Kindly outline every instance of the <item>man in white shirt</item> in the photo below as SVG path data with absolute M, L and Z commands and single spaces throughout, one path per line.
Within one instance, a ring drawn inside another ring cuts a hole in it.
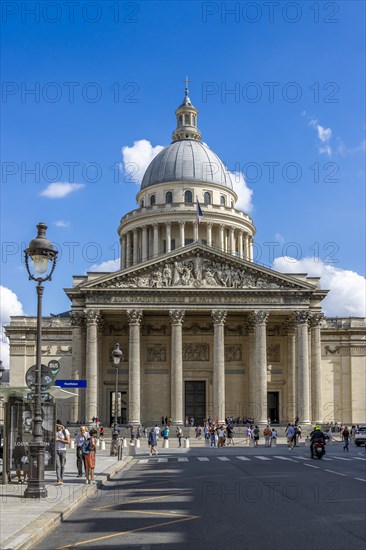
M 156 423 L 154 430 L 156 435 L 157 442 L 159 440 L 160 428 Z
M 56 444 L 56 472 L 57 480 L 56 485 L 59 486 L 63 485 L 63 478 L 64 470 L 66 462 L 66 449 L 70 442 L 70 432 L 60 423 L 56 423 L 56 439 L 55 437 Z

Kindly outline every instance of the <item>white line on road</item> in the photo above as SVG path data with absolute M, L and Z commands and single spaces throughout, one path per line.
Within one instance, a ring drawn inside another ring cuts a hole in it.
M 247 457 L 241 456 L 237 456 L 236 458 L 243 461 L 250 461 L 251 459 Z
M 297 456 L 294 458 L 304 460 L 309 460 L 309 457 Z
M 332 458 L 328 458 L 324 457 L 323 460 L 328 461 L 332 461 L 333 459 Z
M 178 458 L 178 462 L 188 462 L 188 458 Z
M 345 477 L 347 477 L 347 474 L 345 474 L 338 472 L 327 469 L 324 470 L 324 471 L 338 475 Z
M 353 478 L 356 480 L 363 481 L 361 482 L 366 482 L 366 479 L 358 478 Z
M 144 464 L 148 463 L 148 459 L 140 459 L 139 458 L 138 463 Z
M 306 466 L 314 468 L 319 469 L 319 467 L 314 465 L 308 464 L 303 464 Z
M 274 455 L 274 459 L 275 458 L 282 460 L 296 462 L 296 460 L 294 460 L 291 458 L 282 456 L 278 456 Z
M 218 460 L 223 461 L 229 461 L 231 460 L 227 457 L 218 457 L 217 456 Z
M 196 458 L 200 461 L 209 461 L 209 458 L 205 457 L 198 457 Z
M 349 458 L 341 457 L 334 456 L 334 459 L 346 461 L 350 461 L 353 459 Z
M 164 463 L 168 462 L 168 459 L 166 458 L 158 458 L 158 462 L 160 463 Z
M 356 457 L 351 457 L 355 460 L 357 460 L 366 461 L 366 458 Z
M 255 456 L 255 458 L 258 458 L 259 460 L 268 461 L 273 459 L 267 457 L 261 456 Z

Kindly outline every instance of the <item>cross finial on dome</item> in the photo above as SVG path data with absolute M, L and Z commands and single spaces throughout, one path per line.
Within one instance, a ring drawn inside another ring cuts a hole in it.
M 186 76 L 184 83 L 185 81 L 185 94 L 187 98 L 188 96 L 189 91 L 188 88 L 188 83 L 189 83 L 192 81 L 188 79 L 188 76 Z

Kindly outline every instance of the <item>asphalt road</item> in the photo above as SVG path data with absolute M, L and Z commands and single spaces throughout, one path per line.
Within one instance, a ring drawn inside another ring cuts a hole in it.
M 113 548 L 151 550 L 180 550 L 188 546 L 189 550 L 311 550 L 364 550 L 366 546 L 365 518 L 366 514 L 366 450 L 352 447 L 350 453 L 343 453 L 340 445 L 328 448 L 326 460 L 310 460 L 308 448 L 301 447 L 289 452 L 284 446 L 275 449 L 227 448 L 221 449 L 161 450 L 158 457 L 149 458 L 145 452 L 137 457 L 130 469 L 124 471 L 83 505 L 36 547 L 41 550 L 60 548 Z

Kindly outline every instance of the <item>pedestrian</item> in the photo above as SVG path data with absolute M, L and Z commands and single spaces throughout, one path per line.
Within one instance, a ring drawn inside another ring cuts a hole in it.
M 83 477 L 83 463 L 85 471 L 85 458 L 83 454 L 83 449 L 86 442 L 90 439 L 90 435 L 87 430 L 85 426 L 81 426 L 79 432 L 75 437 L 76 459 L 77 468 L 78 472 L 77 477 Z
M 61 423 L 57 423 L 56 428 L 55 446 L 56 448 L 56 474 L 57 480 L 56 485 L 59 486 L 63 485 L 64 481 L 63 480 L 64 472 L 66 461 L 66 449 L 70 442 L 70 433 Z
M 249 445 L 252 437 L 252 431 L 250 427 L 248 425 L 245 432 L 245 436 L 246 435 L 244 443 Z
M 143 429 L 143 438 L 146 439 L 147 439 L 147 429 L 145 426 Z
M 344 426 L 343 431 L 343 443 L 344 441 L 343 451 L 345 451 L 349 452 L 349 438 L 350 434 L 348 429 L 347 426 Z
M 196 431 L 196 439 L 201 439 L 202 431 L 202 430 L 201 426 L 197 426 Z
M 185 426 L 188 427 L 189 426 L 189 422 L 188 417 L 185 417 Z
M 287 445 L 290 450 L 294 449 L 293 448 L 293 440 L 295 432 L 295 428 L 293 425 L 289 424 L 286 429 L 285 432 L 287 439 Z
M 217 432 L 218 438 L 218 447 L 222 447 L 224 446 L 225 436 L 225 431 L 222 425 L 221 424 Z
M 161 419 L 161 424 L 163 428 L 164 426 L 164 422 L 165 424 L 164 420 L 164 416 L 162 416 Z
M 100 439 L 104 439 L 104 431 L 105 429 L 103 425 L 101 425 L 99 431 L 99 435 Z
M 141 439 L 141 427 L 139 424 L 137 428 L 136 439 Z
M 265 440 L 265 447 L 270 447 L 271 445 L 271 430 L 269 424 L 264 428 L 263 433 Z
M 164 442 L 165 441 L 168 441 L 169 435 L 169 428 L 167 424 L 164 429 L 161 433 L 163 437 Z
M 271 439 L 271 446 L 275 447 L 277 444 L 277 432 L 275 428 L 272 428 Z
M 255 425 L 255 427 L 253 431 L 254 446 L 257 447 L 258 447 L 260 434 L 260 431 L 257 425 Z
M 227 433 L 227 445 L 231 444 L 235 446 L 234 437 L 233 439 L 234 434 L 234 430 L 231 424 L 230 423 L 227 427 L 226 431 Z
M 194 417 L 191 417 L 190 422 L 191 427 L 194 427 Z
M 26 447 L 22 441 L 21 436 L 17 436 L 15 446 L 13 450 L 12 455 L 16 471 L 16 474 L 18 479 L 18 483 L 25 483 L 27 479 L 28 467 L 29 460 L 28 459 L 28 455 Z M 23 479 L 22 481 L 21 474 L 23 471 Z
M 216 447 L 216 439 L 215 428 L 216 427 L 212 426 L 210 428 L 210 447 Z
M 165 416 L 165 427 L 168 423 L 168 418 L 169 417 Z
M 156 441 L 159 441 L 160 427 L 156 424 L 154 429 L 156 436 Z
M 183 431 L 182 431 L 181 427 L 177 426 L 176 431 L 176 435 L 178 439 L 178 447 L 181 447 L 181 440 L 183 435 Z
M 134 427 L 132 424 L 130 427 L 130 443 L 134 443 L 135 436 L 135 432 Z
M 151 457 L 153 452 L 156 456 L 158 453 L 156 449 L 157 443 L 157 439 L 156 430 L 153 428 L 151 428 L 148 439 L 148 444 L 150 447 L 150 452 L 149 454 Z
M 85 466 L 86 484 L 91 484 L 95 485 L 94 475 L 95 463 L 96 444 L 96 440 L 97 430 L 93 428 L 89 432 L 90 437 L 85 443 L 83 449 L 83 453 L 85 462 Z

